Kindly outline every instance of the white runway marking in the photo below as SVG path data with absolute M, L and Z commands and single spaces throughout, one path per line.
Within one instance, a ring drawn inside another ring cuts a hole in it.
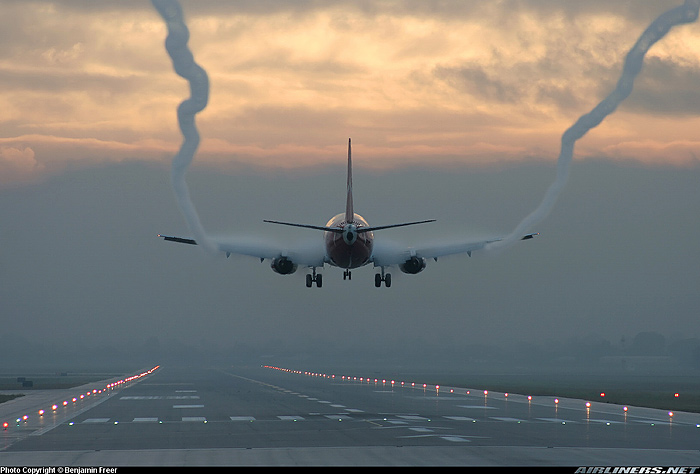
M 81 423 L 105 423 L 109 421 L 109 418 L 89 418 L 85 420 Z
M 490 418 L 498 421 L 511 422 L 519 422 L 523 421 L 523 420 L 515 418 L 507 417 L 490 417 Z
M 279 416 L 277 417 L 281 420 L 290 421 L 304 420 L 304 417 L 298 416 Z
M 551 422 L 560 423 L 577 423 L 577 422 L 570 420 L 554 418 L 537 418 L 538 420 Z
M 140 418 L 135 418 L 134 417 L 133 422 L 139 423 L 137 422 L 158 422 L 158 418 L 156 417 L 142 417 Z
M 202 408 L 205 406 L 203 405 L 173 405 L 173 408 L 175 409 L 179 409 L 198 408 Z
M 180 400 L 197 399 L 201 398 L 197 395 L 179 395 L 177 396 L 126 396 L 120 397 L 120 400 L 159 400 L 163 399 L 174 400 Z
M 182 417 L 182 421 L 185 422 L 206 422 L 206 418 L 204 417 Z
M 420 421 L 426 421 L 429 419 L 422 416 L 410 415 L 397 415 L 397 417 L 407 420 Z
M 323 415 L 327 418 L 333 420 L 349 420 L 353 419 L 349 416 L 341 414 L 337 414 L 339 415 Z
M 230 419 L 233 421 L 255 421 L 256 419 L 255 417 L 251 416 L 230 416 Z
M 456 421 L 475 421 L 475 419 L 467 417 L 459 416 L 445 416 L 444 418 L 450 419 Z
M 463 437 L 457 436 L 441 436 L 440 438 L 447 441 L 456 442 L 470 442 L 470 440 Z

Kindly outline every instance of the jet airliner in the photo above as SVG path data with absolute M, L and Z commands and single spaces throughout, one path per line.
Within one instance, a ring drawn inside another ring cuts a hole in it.
M 324 235 L 323 239 L 315 249 L 285 249 L 260 243 L 252 244 L 234 240 L 221 240 L 213 242 L 215 247 L 226 255 L 237 254 L 260 258 L 261 262 L 267 259 L 271 261 L 271 269 L 279 274 L 286 275 L 295 273 L 300 265 L 312 270 L 306 277 L 306 287 L 322 287 L 322 274 L 317 273 L 317 268 L 322 268 L 326 264 L 344 269 L 343 279 L 350 279 L 352 270 L 372 263 L 379 270 L 375 275 L 375 287 L 391 287 L 391 274 L 385 271 L 389 267 L 398 266 L 399 270 L 408 274 L 417 274 L 426 268 L 427 260 L 455 254 L 469 254 L 483 248 L 490 243 L 501 240 L 500 238 L 451 244 L 404 247 L 375 245 L 374 231 L 434 222 L 434 219 L 377 226 L 370 226 L 364 218 L 354 212 L 352 186 L 352 162 L 351 139 L 348 143 L 347 179 L 347 190 L 345 212 L 334 216 L 323 226 L 267 220 L 263 222 L 323 231 Z M 188 238 L 158 235 L 165 240 L 193 245 L 197 245 L 196 240 Z M 532 239 L 537 233 L 524 235 L 521 240 Z

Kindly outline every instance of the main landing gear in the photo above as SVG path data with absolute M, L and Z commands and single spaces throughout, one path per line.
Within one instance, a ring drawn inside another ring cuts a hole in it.
M 381 268 L 381 273 L 379 273 L 375 274 L 375 287 L 380 288 L 383 281 L 387 288 L 391 287 L 391 274 L 387 273 L 385 275 L 384 267 Z
M 320 288 L 322 287 L 322 274 L 318 274 L 316 273 L 316 269 L 315 266 L 312 270 L 312 274 L 307 274 L 306 277 L 306 285 L 307 289 L 312 287 L 314 282 L 315 282 L 317 287 Z
M 343 278 L 345 280 L 351 280 L 351 271 L 347 269 L 344 271 Z

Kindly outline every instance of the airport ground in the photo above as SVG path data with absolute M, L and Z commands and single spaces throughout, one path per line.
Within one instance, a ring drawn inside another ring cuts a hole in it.
M 0 465 L 484 465 L 554 465 L 558 466 L 619 465 L 700 465 L 700 414 L 615 404 L 597 397 L 591 399 L 503 392 L 470 377 L 469 383 L 432 385 L 436 379 L 387 377 L 365 371 L 335 373 L 307 371 L 302 367 L 176 367 L 167 365 L 143 376 L 114 386 L 119 377 L 56 390 L 38 390 L 0 405 L 0 416 L 12 423 L 2 434 Z M 45 410 L 44 416 L 37 416 L 39 408 Z

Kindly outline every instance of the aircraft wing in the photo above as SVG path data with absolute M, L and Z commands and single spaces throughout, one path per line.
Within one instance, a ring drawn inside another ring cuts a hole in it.
M 399 265 L 414 257 L 437 260 L 438 258 L 446 256 L 467 253 L 470 257 L 472 252 L 483 249 L 486 245 L 503 240 L 500 238 L 489 239 L 470 241 L 445 242 L 408 247 L 379 241 L 375 241 L 372 259 L 375 266 L 384 266 Z M 524 235 L 520 240 L 528 240 L 536 237 L 537 233 Z
M 245 237 L 209 237 L 218 250 L 225 253 L 227 257 L 232 254 L 254 257 L 262 260 L 286 257 L 298 265 L 312 267 L 322 267 L 325 261 L 325 249 L 321 239 L 315 239 L 311 242 L 301 242 L 284 247 L 276 243 L 257 238 Z M 168 241 L 193 245 L 198 245 L 194 239 L 170 236 L 159 234 L 158 236 Z

